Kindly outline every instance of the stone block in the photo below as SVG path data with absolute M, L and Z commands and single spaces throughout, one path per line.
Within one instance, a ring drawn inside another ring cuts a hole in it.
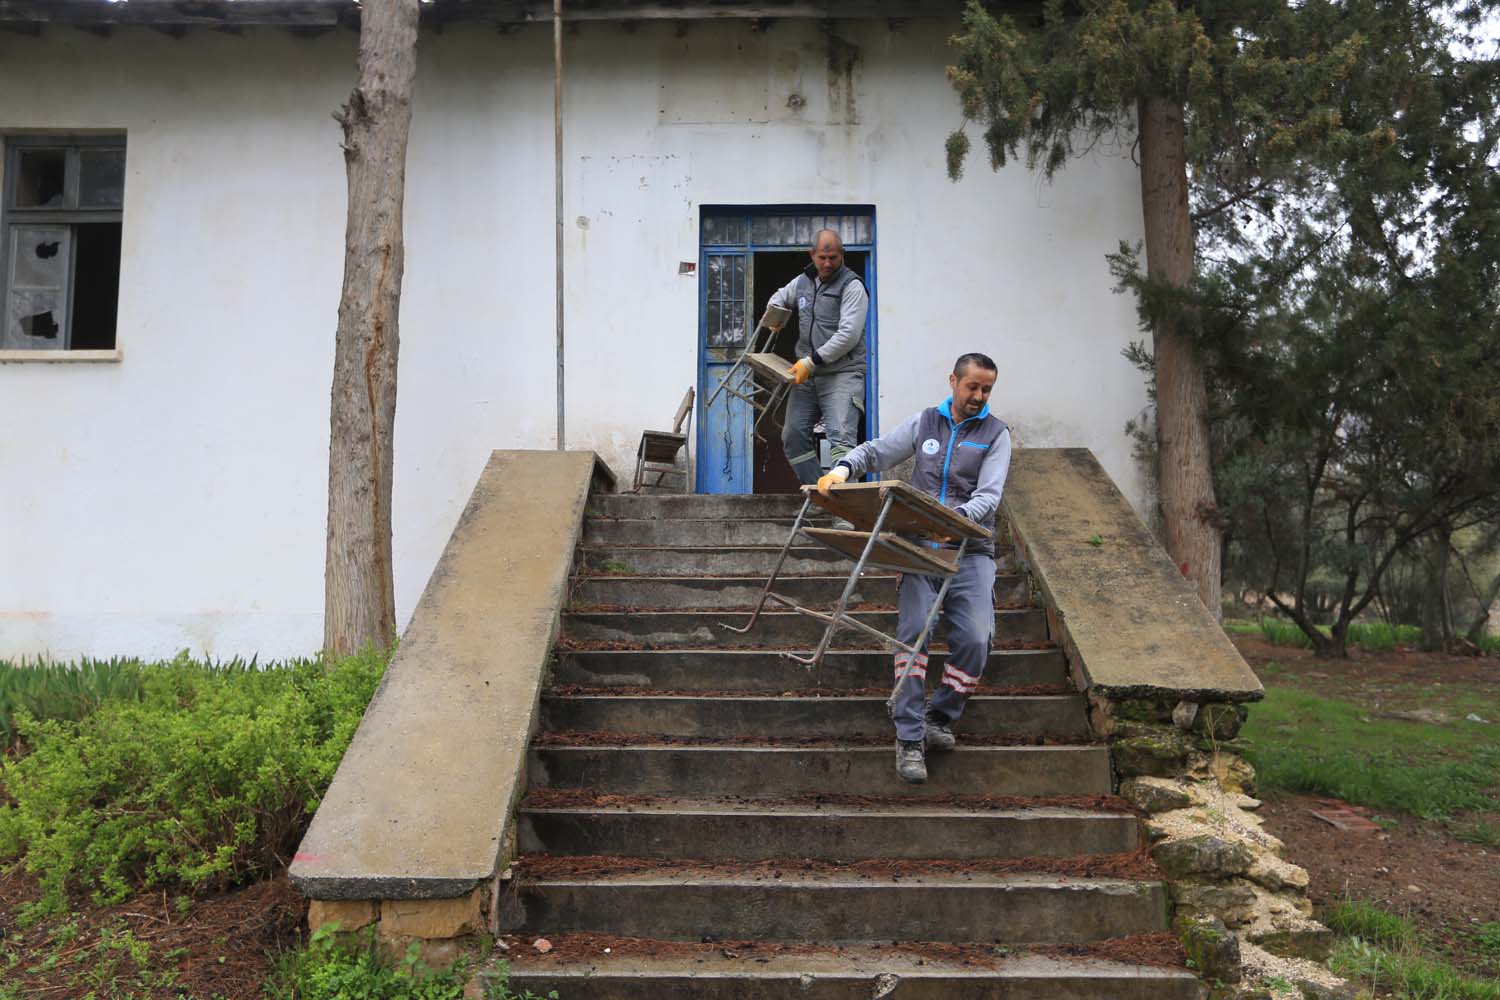
M 481 909 L 481 890 L 477 888 L 464 896 L 442 899 L 408 900 L 385 900 L 381 907 L 381 930 L 384 935 L 431 939 L 452 938 L 482 930 L 485 926 Z
M 1175 783 L 1167 779 L 1148 777 L 1136 777 L 1122 782 L 1120 794 L 1132 804 L 1148 814 L 1152 814 L 1185 808 L 1193 804 L 1193 798 Z
M 1192 748 L 1186 738 L 1173 729 L 1163 728 L 1149 735 L 1133 735 L 1111 744 L 1111 753 L 1117 771 L 1123 777 L 1145 776 L 1172 777 L 1184 772 L 1188 755 Z
M 1171 718 L 1174 725 L 1181 730 L 1189 731 L 1193 729 L 1200 707 L 1198 703 L 1189 701 L 1180 701 L 1173 709 Z
M 1154 860 L 1170 877 L 1177 878 L 1200 876 L 1216 879 L 1223 879 L 1247 873 L 1255 861 L 1254 855 L 1244 844 L 1225 840 L 1211 835 L 1201 835 L 1175 840 L 1170 840 L 1154 846 L 1151 853 Z
M 308 920 L 309 930 L 314 932 L 326 926 L 337 923 L 339 932 L 354 932 L 380 919 L 380 903 L 376 900 L 322 900 L 314 899 L 309 901 Z
M 384 958 L 393 964 L 405 961 L 413 942 L 417 945 L 416 958 L 427 971 L 443 971 L 452 967 L 464 953 L 464 940 L 460 938 L 446 938 L 438 939 L 415 937 L 408 935 L 387 933 L 382 923 L 377 932 L 377 944 Z
M 1328 961 L 1334 945 L 1334 935 L 1326 928 L 1310 921 L 1300 926 L 1263 932 L 1252 930 L 1247 931 L 1248 939 L 1266 951 L 1285 958 L 1301 958 L 1321 963 Z
M 1244 706 L 1224 703 L 1210 703 L 1201 706 L 1192 725 L 1193 731 L 1199 735 L 1217 741 L 1229 740 L 1235 738 L 1247 716 L 1247 711 Z
M 1187 881 L 1170 883 L 1169 889 L 1177 914 L 1190 917 L 1217 917 L 1230 927 L 1240 926 L 1250 921 L 1254 914 L 1256 897 L 1252 888 L 1239 879 L 1221 883 Z
M 1174 921 L 1174 929 L 1193 968 L 1201 978 L 1227 984 L 1239 983 L 1242 975 L 1239 942 L 1219 918 L 1212 916 L 1183 916 Z
M 1309 885 L 1309 876 L 1306 870 L 1277 858 L 1273 855 L 1258 857 L 1245 876 L 1260 886 L 1275 892 L 1305 893 Z
M 1214 754 L 1210 764 L 1215 778 L 1225 791 L 1253 797 L 1255 793 L 1256 775 L 1253 767 L 1241 757 L 1221 752 Z

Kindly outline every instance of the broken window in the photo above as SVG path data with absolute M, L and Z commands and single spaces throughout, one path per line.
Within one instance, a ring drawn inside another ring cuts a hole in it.
M 114 348 L 119 288 L 121 226 L 125 173 L 124 137 L 24 137 L 5 140 L 4 199 L 0 207 L 0 288 L 5 306 L 0 317 L 0 350 L 105 350 Z

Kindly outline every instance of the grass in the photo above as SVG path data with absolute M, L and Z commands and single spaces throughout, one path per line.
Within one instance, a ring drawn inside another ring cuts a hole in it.
M 1375 718 L 1359 705 L 1282 687 L 1267 687 L 1265 700 L 1254 707 L 1242 734 L 1253 745 L 1247 754 L 1264 787 L 1296 792 L 1330 795 L 1375 809 L 1403 811 L 1427 820 L 1442 820 L 1464 811 L 1493 811 L 1500 808 L 1496 776 L 1500 771 L 1500 735 L 1477 723 L 1461 722 L 1442 726 L 1420 725 L 1400 720 Z
M 1357 623 L 1350 624 L 1346 639 L 1350 646 L 1358 646 L 1369 651 L 1392 651 L 1398 646 L 1409 646 L 1421 643 L 1422 631 L 1419 627 L 1404 625 L 1391 625 L 1383 622 Z M 1311 648 L 1311 640 L 1296 624 L 1283 619 L 1270 617 L 1256 620 L 1225 620 L 1224 629 L 1235 634 L 1259 634 L 1273 645 L 1303 648 Z M 1318 626 L 1320 633 L 1330 635 L 1330 629 L 1326 626 Z
M 1475 929 L 1475 940 L 1476 948 L 1482 956 L 1491 961 L 1500 962 L 1500 921 L 1491 921 L 1478 925 Z
M 1413 949 L 1389 950 L 1358 937 L 1345 937 L 1338 945 L 1330 963 L 1332 970 L 1340 975 L 1367 983 L 1371 988 L 1389 991 L 1399 1000 L 1500 1000 L 1500 981 L 1466 976 L 1450 965 L 1427 957 Z
M 1456 826 L 1452 832 L 1454 837 L 1458 840 L 1496 850 L 1500 850 L 1500 823 L 1484 821 L 1476 821 Z
M 1391 913 L 1369 902 L 1358 900 L 1346 900 L 1331 907 L 1323 916 L 1323 922 L 1332 930 L 1340 934 L 1361 939 L 1386 948 L 1409 949 L 1418 943 L 1417 926 L 1409 918 Z

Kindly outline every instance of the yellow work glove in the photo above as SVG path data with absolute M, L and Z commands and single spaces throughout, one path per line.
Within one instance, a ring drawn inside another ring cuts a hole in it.
M 819 493 L 825 497 L 830 497 L 830 487 L 846 482 L 848 477 L 848 469 L 843 466 L 835 466 L 832 470 L 819 478 L 816 485 Z
M 798 385 L 805 383 L 811 375 L 814 368 L 813 362 L 809 359 L 800 359 L 794 365 L 791 370 L 791 376 L 794 383 Z

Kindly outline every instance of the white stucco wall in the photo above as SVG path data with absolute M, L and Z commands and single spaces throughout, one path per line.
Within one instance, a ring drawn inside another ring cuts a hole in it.
M 333 110 L 352 83 L 356 39 L 348 32 L 301 40 L 280 32 L 92 35 L 57 28 L 37 38 L 0 35 L 0 130 L 125 130 L 128 148 L 117 365 L 0 363 L 0 655 L 168 655 L 185 646 L 197 654 L 281 656 L 311 652 L 320 643 L 328 388 L 341 268 L 345 183 Z M 640 429 L 664 424 L 696 372 L 697 278 L 678 276 L 678 261 L 696 261 L 700 204 L 875 204 L 877 213 L 881 415 L 884 426 L 943 396 L 946 367 L 960 350 L 987 350 L 1002 364 L 995 406 L 1025 445 L 1088 445 L 1133 496 L 1141 491 L 1121 425 L 1145 405 L 1144 386 L 1118 352 L 1137 333 L 1130 299 L 1111 294 L 1104 253 L 1140 232 L 1137 174 L 1127 159 L 1102 153 L 1067 168 L 1051 186 L 1017 166 L 992 174 L 979 150 L 961 184 L 944 179 L 942 141 L 959 116 L 942 74 L 949 24 L 845 23 L 837 33 L 860 51 L 852 78 L 830 72 L 827 42 L 815 24 L 783 23 L 762 34 L 741 23 L 696 25 L 679 38 L 670 25 L 589 25 L 567 39 L 568 445 L 594 448 L 627 477 Z M 405 621 L 490 449 L 554 444 L 551 33 L 541 28 L 501 35 L 476 26 L 423 36 L 410 154 L 394 509 L 398 612 Z

